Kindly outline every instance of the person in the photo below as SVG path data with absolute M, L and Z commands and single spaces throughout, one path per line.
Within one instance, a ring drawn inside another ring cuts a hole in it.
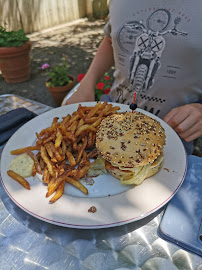
M 126 104 L 132 104 L 135 92 L 137 106 L 154 114 L 161 118 L 175 130 L 182 139 L 188 154 L 191 154 L 193 150 L 193 141 L 202 135 L 202 78 L 201 74 L 202 54 L 202 26 L 200 18 L 201 4 L 200 0 L 196 0 L 194 5 L 188 0 L 165 1 L 153 0 L 149 1 L 145 0 L 140 1 L 128 0 L 111 0 L 109 8 L 109 17 L 104 29 L 105 35 L 89 68 L 78 89 L 68 100 L 68 104 L 94 100 L 94 88 L 96 83 L 101 76 L 113 66 L 115 66 L 114 77 L 114 82 L 110 91 L 109 95 L 103 95 L 101 100 L 116 102 Z

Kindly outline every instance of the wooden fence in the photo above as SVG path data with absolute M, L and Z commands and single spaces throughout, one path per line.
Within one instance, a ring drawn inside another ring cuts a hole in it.
M 35 32 L 52 27 L 86 17 L 90 17 L 99 18 L 106 16 L 108 13 L 108 6 L 109 0 L 0 0 L 0 25 L 6 26 L 7 30 L 14 30 L 23 29 L 27 33 L 31 33 Z

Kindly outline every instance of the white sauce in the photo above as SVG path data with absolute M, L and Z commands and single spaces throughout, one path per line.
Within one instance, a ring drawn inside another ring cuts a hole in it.
M 32 170 L 34 163 L 34 162 L 30 156 L 25 153 L 18 156 L 12 160 L 9 166 L 9 170 L 11 170 L 20 175 L 23 177 L 28 177 L 32 175 Z

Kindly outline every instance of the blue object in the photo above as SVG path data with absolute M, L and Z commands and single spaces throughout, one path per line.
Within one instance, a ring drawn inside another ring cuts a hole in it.
M 3 145 L 19 128 L 27 122 L 36 116 L 38 116 L 36 114 L 32 112 L 25 108 L 19 108 L 8 112 L 0 116 L 0 145 Z
M 109 95 L 104 94 L 100 97 L 100 101 L 107 102 L 112 102 L 112 100 Z
M 202 104 L 202 100 L 199 100 L 194 103 L 198 103 Z
M 187 172 L 184 181 L 182 185 L 176 194 L 173 198 L 169 203 L 165 211 L 160 224 L 158 232 L 160 236 L 164 239 L 172 242 L 180 246 L 184 249 L 202 256 L 202 158 L 193 155 L 188 157 L 188 163 Z

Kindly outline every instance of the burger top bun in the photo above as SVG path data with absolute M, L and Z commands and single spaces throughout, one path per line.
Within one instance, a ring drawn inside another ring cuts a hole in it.
M 158 121 L 140 112 L 135 111 L 134 113 L 130 112 L 120 113 L 114 114 L 103 119 L 96 135 L 96 147 L 99 153 L 104 159 L 108 161 L 114 166 L 120 169 L 124 169 L 142 166 L 153 162 L 160 154 L 165 143 L 165 133 L 164 129 Z

